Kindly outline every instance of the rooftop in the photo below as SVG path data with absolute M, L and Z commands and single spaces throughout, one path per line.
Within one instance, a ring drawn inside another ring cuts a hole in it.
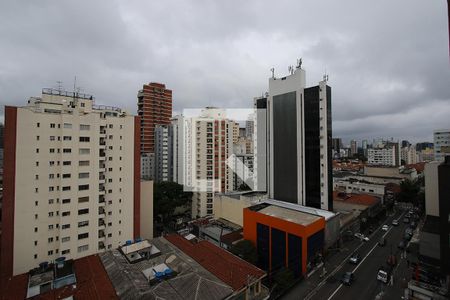
M 249 282 L 249 278 L 255 278 L 259 279 L 265 277 L 266 273 L 260 269 L 232 254 L 218 247 L 207 241 L 198 241 L 197 243 L 189 241 L 179 235 L 172 234 L 165 237 L 169 241 L 182 251 L 188 255 L 203 267 L 216 276 L 230 287 L 236 292 L 246 287 Z
M 268 199 L 261 202 L 265 203 L 270 204 L 302 212 L 309 214 L 318 215 L 316 216 L 324 217 L 326 221 L 327 220 L 334 217 L 336 215 L 334 213 L 329 211 L 310 207 L 303 206 L 301 205 L 273 199 Z
M 160 250 L 161 254 L 158 256 L 143 260 L 130 264 L 125 257 L 117 250 L 108 251 L 100 254 L 101 260 L 114 287 L 119 298 L 124 299 L 197 299 L 195 300 L 223 299 L 228 297 L 233 293 L 233 289 L 209 270 L 183 252 L 185 250 L 174 246 L 169 240 L 161 237 L 151 240 L 150 244 Z M 157 272 L 160 274 L 170 268 L 170 276 L 164 277 L 158 277 Z M 190 242 L 179 236 L 188 243 Z
M 256 210 L 260 213 L 273 217 L 304 226 L 307 226 L 321 219 L 321 217 L 317 215 L 307 213 L 292 209 L 274 205 L 263 205 L 260 209 Z
M 117 299 L 115 291 L 98 256 L 96 255 L 92 255 L 74 261 L 74 268 L 76 279 L 76 285 L 70 285 L 48 291 L 39 295 L 39 299 L 62 299 L 70 297 L 83 300 L 98 299 Z M 0 290 L 0 299 L 25 299 L 27 294 L 29 274 L 20 274 L 22 275 L 15 276 L 10 280 L 2 282 Z
M 380 199 L 374 196 L 365 194 L 351 194 L 334 191 L 333 192 L 333 200 L 337 202 L 341 201 L 342 202 L 348 203 L 365 206 L 371 206 L 376 204 L 381 201 L 380 200 Z

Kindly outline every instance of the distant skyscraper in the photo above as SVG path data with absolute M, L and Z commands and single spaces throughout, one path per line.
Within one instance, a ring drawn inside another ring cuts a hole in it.
M 332 141 L 332 149 L 338 153 L 340 153 L 340 151 L 342 148 L 342 139 L 340 138 L 333 138 Z
M 246 120 L 246 137 L 253 137 L 254 129 L 254 115 L 250 115 L 248 120 Z
M 357 154 L 358 152 L 358 148 L 357 141 L 355 140 L 351 140 L 351 156 L 353 156 Z
M 442 130 L 435 130 L 434 133 L 434 146 L 435 160 L 439 161 L 443 161 L 445 156 L 449 156 L 450 154 L 450 129 L 444 129 Z
M 153 82 L 148 84 L 143 84 L 143 89 L 138 92 L 138 114 L 141 119 L 141 153 L 154 153 L 154 142 L 155 126 L 158 124 L 163 124 L 165 125 L 170 124 L 170 120 L 172 116 L 172 91 L 166 88 L 164 84 L 156 83 Z
M 327 210 L 332 210 L 332 184 L 331 163 L 332 159 L 331 146 L 331 88 L 327 84 L 325 80 L 320 82 L 318 86 L 305 88 L 305 71 L 298 66 L 290 75 L 280 78 L 273 77 L 269 79 L 269 142 L 270 162 L 269 167 L 270 173 L 269 196 L 274 199 Z

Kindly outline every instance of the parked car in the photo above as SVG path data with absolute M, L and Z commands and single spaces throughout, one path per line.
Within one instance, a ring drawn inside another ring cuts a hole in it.
M 389 275 L 387 271 L 382 268 L 381 267 L 378 271 L 377 276 L 377 280 L 384 282 L 382 283 L 387 283 L 389 280 Z
M 344 273 L 341 279 L 341 283 L 345 285 L 350 286 L 354 280 L 354 274 L 351 272 L 347 272 L 345 273 Z
M 389 228 L 388 225 L 383 225 L 381 229 L 384 231 L 388 231 Z
M 358 264 L 361 259 L 361 257 L 359 253 L 358 252 L 354 252 L 356 253 L 353 253 L 349 260 L 350 263 L 354 264 Z
M 406 224 L 410 222 L 409 217 L 405 217 L 403 220 L 404 223 Z
M 397 259 L 395 255 L 391 254 L 390 254 L 387 259 L 387 264 L 392 267 L 396 265 L 397 261 Z
M 378 245 L 382 247 L 386 245 L 386 239 L 383 237 L 379 239 L 381 240 L 378 241 Z
M 395 220 L 392 221 L 392 225 L 394 226 L 398 226 L 399 225 L 399 221 L 395 219 Z

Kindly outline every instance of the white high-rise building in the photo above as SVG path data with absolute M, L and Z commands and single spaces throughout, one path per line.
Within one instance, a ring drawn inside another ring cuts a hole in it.
M 332 170 L 331 163 L 332 159 L 331 110 L 331 88 L 327 84 L 326 76 L 317 86 L 306 88 L 305 72 L 299 63 L 296 69 L 292 71 L 290 75 L 280 78 L 273 76 L 269 80 L 268 114 L 269 146 L 269 197 L 278 200 L 326 210 L 332 210 Z
M 385 144 L 380 145 L 380 144 L 376 147 L 368 149 L 368 164 L 374 165 L 387 166 L 400 166 L 400 161 L 401 157 L 399 149 L 399 143 L 386 142 Z
M 407 165 L 410 164 L 417 164 L 415 163 L 419 162 L 419 157 L 416 151 L 416 149 L 415 145 L 410 145 L 406 147 L 403 147 L 401 150 L 401 158 Z
M 193 191 L 192 206 L 192 218 L 201 217 L 213 214 L 213 198 L 215 192 L 225 192 L 232 191 L 233 187 L 233 172 L 227 167 L 227 159 L 233 152 L 233 130 L 234 122 L 226 118 L 226 112 L 221 109 L 208 107 L 202 110 L 200 116 L 190 117 L 177 116 L 173 118 L 174 134 L 174 163 L 173 167 L 174 173 L 174 180 L 180 184 L 184 185 L 185 190 L 189 190 Z
M 9 274 L 14 275 L 24 273 L 44 262 L 52 261 L 61 256 L 72 260 L 116 247 L 140 235 L 140 157 L 139 119 L 118 108 L 95 105 L 91 95 L 44 88 L 41 97 L 32 97 L 24 107 L 6 106 L 5 111 L 5 164 L 4 180 L 2 254 L 1 266 Z M 152 190 L 150 185 L 147 190 Z
M 444 161 L 444 157 L 450 155 L 450 129 L 443 129 L 441 130 L 435 130 L 434 133 L 434 159 L 438 161 Z
M 268 120 L 267 101 L 267 97 L 260 97 L 254 99 L 255 117 L 254 136 L 253 134 L 254 148 L 253 152 L 254 154 L 254 160 L 253 164 L 255 172 L 254 173 L 254 191 L 267 191 L 268 177 L 268 134 L 269 136 L 268 127 Z

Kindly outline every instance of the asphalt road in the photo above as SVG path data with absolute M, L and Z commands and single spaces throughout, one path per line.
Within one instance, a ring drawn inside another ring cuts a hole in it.
M 357 246 L 357 250 L 362 258 L 358 265 L 354 265 L 347 262 L 343 262 L 342 266 L 334 270 L 334 275 L 332 271 L 329 277 L 325 279 L 323 284 L 317 286 L 321 287 L 309 298 L 312 299 L 375 299 L 377 295 L 385 291 L 387 285 L 376 279 L 378 269 L 382 266 L 386 266 L 386 261 L 391 252 L 397 256 L 397 261 L 401 262 L 401 252 L 397 247 L 399 242 L 403 239 L 404 231 L 408 225 L 402 222 L 402 217 L 405 212 L 401 211 L 389 218 L 370 236 L 370 241 L 366 242 L 362 242 Z M 340 279 L 345 272 L 353 272 L 355 279 L 351 286 L 345 286 L 340 283 Z M 383 247 L 376 245 L 382 236 L 386 236 L 387 244 Z M 391 223 L 394 218 L 400 220 L 400 226 L 392 226 Z M 389 229 L 387 232 L 380 230 L 383 224 L 389 224 Z M 398 275 L 395 268 L 394 273 L 394 281 L 397 280 Z

